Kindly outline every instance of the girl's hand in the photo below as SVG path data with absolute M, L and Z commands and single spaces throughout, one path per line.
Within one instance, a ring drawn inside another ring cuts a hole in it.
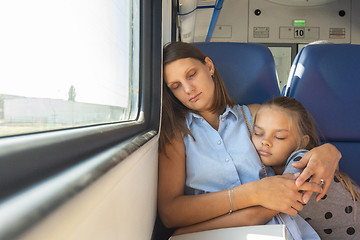
M 295 216 L 303 208 L 302 201 L 302 194 L 300 191 L 322 192 L 320 185 L 313 183 L 306 182 L 300 186 L 295 185 L 295 180 L 299 174 L 286 174 L 284 175 L 280 175 L 264 178 L 260 180 L 257 186 L 255 195 L 259 204 L 264 207 L 281 212 Z
M 338 168 L 338 163 L 341 158 L 341 154 L 335 146 L 331 144 L 327 143 L 313 149 L 306 153 L 301 160 L 293 164 L 294 167 L 299 168 L 305 168 L 298 178 L 296 180 L 296 185 L 299 186 L 303 185 L 307 179 L 311 177 L 310 182 L 319 184 L 323 184 L 323 191 L 316 197 L 316 201 L 319 201 L 327 192 L 329 188 L 335 172 Z M 304 203 L 308 202 L 312 194 L 312 191 L 306 191 L 304 194 L 302 199 Z

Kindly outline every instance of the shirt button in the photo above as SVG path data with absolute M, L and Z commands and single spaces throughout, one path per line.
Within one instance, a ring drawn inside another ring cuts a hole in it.
M 225 161 L 228 162 L 231 160 L 228 158 L 226 158 Z
M 221 143 L 220 139 L 217 143 L 219 146 Z
M 221 120 L 223 123 L 225 119 L 223 118 L 221 118 Z

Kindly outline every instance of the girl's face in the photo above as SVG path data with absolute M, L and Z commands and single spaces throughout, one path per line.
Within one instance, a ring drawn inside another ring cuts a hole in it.
M 254 124 L 254 131 L 252 137 L 252 141 L 264 165 L 273 167 L 273 168 L 277 174 L 281 174 L 283 172 L 286 161 L 291 154 L 293 152 L 303 145 L 308 137 L 301 137 L 295 122 L 291 116 L 287 112 L 276 106 L 266 107 L 268 106 L 260 108 L 256 115 L 256 120 Z
M 214 66 L 212 62 L 209 58 L 205 58 L 205 64 L 204 64 L 198 60 L 191 58 L 186 58 L 177 60 L 166 65 L 164 71 L 164 78 L 165 82 L 176 98 L 184 104 L 188 108 L 201 113 L 209 110 L 213 103 L 215 86 L 212 77 L 214 70 Z

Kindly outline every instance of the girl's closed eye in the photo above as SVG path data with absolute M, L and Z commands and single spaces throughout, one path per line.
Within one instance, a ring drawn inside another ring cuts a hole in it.
M 275 136 L 274 137 L 279 140 L 283 140 L 287 139 L 287 136 L 283 134 L 275 134 Z
M 254 131 L 254 135 L 257 136 L 262 136 L 262 133 Z
M 253 135 L 257 136 L 261 136 L 265 133 L 264 132 L 260 127 L 256 126 L 254 126 Z

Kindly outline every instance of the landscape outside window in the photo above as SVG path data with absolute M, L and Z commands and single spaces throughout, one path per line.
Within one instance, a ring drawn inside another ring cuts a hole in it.
M 136 70 L 138 65 L 138 5 L 137 1 L 125 0 L 65 1 L 23 0 L 13 1 L 9 0 L 0 2 L 0 30 L 2 34 L 0 42 L 0 137 L 43 131 L 131 120 L 136 118 L 138 102 L 138 74 Z

